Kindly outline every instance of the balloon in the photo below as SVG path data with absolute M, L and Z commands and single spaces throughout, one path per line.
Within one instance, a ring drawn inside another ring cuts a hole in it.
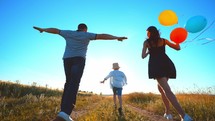
M 181 43 L 185 41 L 187 37 L 188 33 L 186 29 L 179 27 L 180 28 L 176 28 L 171 32 L 170 37 L 171 40 L 176 43 Z
M 192 33 L 196 33 L 204 29 L 207 24 L 207 21 L 205 17 L 201 16 L 193 16 L 195 17 L 191 17 L 190 20 L 189 18 L 185 26 L 185 28 L 188 32 Z
M 171 10 L 165 10 L 161 12 L 158 18 L 160 23 L 161 24 L 165 26 L 170 26 L 175 24 L 178 23 L 178 18 L 176 14 L 176 13 Z

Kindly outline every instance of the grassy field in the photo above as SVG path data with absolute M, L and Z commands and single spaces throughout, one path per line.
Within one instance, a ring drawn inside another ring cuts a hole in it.
M 177 94 L 176 96 L 186 113 L 188 113 L 194 120 L 195 121 L 215 121 L 215 96 L 208 94 Z M 142 109 L 149 110 L 147 111 L 153 112 L 159 115 L 163 115 L 164 109 L 162 102 L 162 101 L 159 95 L 151 94 L 152 93 L 147 94 L 141 93 L 133 93 L 126 96 L 126 103 L 133 105 Z M 171 106 L 174 118 L 176 121 L 180 121 L 180 120 L 174 108 L 172 107 Z
M 60 109 L 60 103 L 61 99 L 62 91 L 58 90 L 49 89 L 46 87 L 38 87 L 34 85 L 29 86 L 16 83 L 0 81 L 0 120 L 3 121 L 49 121 L 54 119 Z M 92 93 L 83 92 L 79 92 L 77 99 L 77 103 L 75 108 L 72 114 L 73 119 L 76 121 L 154 121 L 148 117 L 146 117 L 139 112 L 133 111 L 129 106 L 134 106 L 141 110 L 146 110 L 154 114 L 161 116 L 163 115 L 164 109 L 160 96 L 152 93 L 134 93 L 123 95 L 123 108 L 124 116 L 120 116 L 117 111 L 113 106 L 112 97 L 108 96 L 96 95 Z M 186 93 L 177 94 L 177 97 L 180 103 L 187 113 L 192 116 L 195 121 L 215 121 L 215 96 L 210 95 L 212 94 L 211 90 L 206 90 L 193 93 L 186 94 Z M 179 121 L 179 118 L 174 109 L 172 108 L 173 115 L 175 121 Z

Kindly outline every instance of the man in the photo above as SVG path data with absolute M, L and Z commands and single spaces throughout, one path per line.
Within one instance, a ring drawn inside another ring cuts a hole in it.
M 82 23 L 78 25 L 78 30 L 75 31 L 71 30 L 62 30 L 55 28 L 46 28 L 32 27 L 35 29 L 41 32 L 45 32 L 54 34 L 58 34 L 63 37 L 66 41 L 66 45 L 64 55 L 63 54 L 64 69 L 66 78 L 66 82 L 64 86 L 64 90 L 62 98 L 61 106 L 61 110 L 54 121 L 66 120 L 67 121 L 72 121 L 72 119 L 70 116 L 74 107 L 76 103 L 76 96 L 79 88 L 79 84 L 82 76 L 85 65 L 85 59 L 87 51 L 88 43 L 89 45 L 90 40 L 99 40 L 97 39 L 104 40 L 115 40 L 122 41 L 128 37 L 119 37 L 108 34 L 98 34 L 87 32 L 87 25 L 83 23 Z

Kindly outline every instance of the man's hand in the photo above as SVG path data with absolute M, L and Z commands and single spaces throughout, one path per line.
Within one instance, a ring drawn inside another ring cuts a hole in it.
M 100 83 L 104 83 L 105 80 L 101 81 L 100 82 Z
M 39 31 L 40 31 L 41 34 L 44 30 L 41 28 L 33 26 L 33 28 Z
M 119 38 L 116 40 L 120 41 L 124 41 L 122 40 L 127 39 L 127 37 L 118 37 Z

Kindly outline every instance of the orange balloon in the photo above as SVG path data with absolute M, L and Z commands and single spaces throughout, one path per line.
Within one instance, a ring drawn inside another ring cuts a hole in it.
M 176 28 L 171 32 L 170 37 L 171 41 L 175 42 L 176 43 L 181 43 L 185 41 L 187 37 L 188 33 L 186 29 L 182 28 L 178 27 L 180 28 Z
M 165 26 L 171 26 L 178 23 L 178 18 L 175 12 L 171 10 L 165 10 L 161 12 L 158 18 L 158 19 L 160 23 L 161 24 Z

